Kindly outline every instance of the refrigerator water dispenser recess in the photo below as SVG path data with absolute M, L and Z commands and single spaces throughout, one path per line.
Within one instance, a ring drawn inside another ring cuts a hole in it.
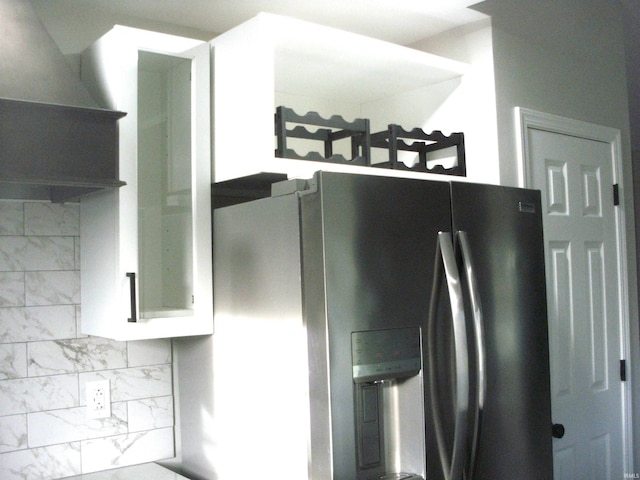
M 401 471 L 403 466 L 394 460 L 401 456 L 398 449 L 406 448 L 407 444 L 415 445 L 423 443 L 412 441 L 408 438 L 398 439 L 403 436 L 398 429 L 402 416 L 413 416 L 414 411 L 423 411 L 422 396 L 416 393 L 422 389 L 411 389 L 409 380 L 418 378 L 422 368 L 421 339 L 421 332 L 419 327 L 398 328 L 352 332 L 351 336 L 354 395 L 357 465 L 357 480 L 398 480 L 403 479 L 412 480 L 423 479 L 420 475 L 405 473 L 388 473 Z M 405 401 L 399 402 L 401 396 Z
M 378 381 L 394 378 L 403 378 L 415 375 L 421 370 L 421 354 L 420 327 L 415 327 L 352 332 L 352 351 L 353 373 L 354 382 L 359 383 Z

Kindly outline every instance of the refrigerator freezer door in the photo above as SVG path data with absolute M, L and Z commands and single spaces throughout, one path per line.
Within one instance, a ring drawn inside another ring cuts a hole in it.
M 326 385 L 322 390 L 312 386 L 311 405 L 321 405 L 320 399 L 329 397 L 331 411 L 321 408 L 312 408 L 312 468 L 318 478 L 326 478 L 314 469 L 323 463 L 326 449 L 313 449 L 316 438 L 321 446 L 329 440 L 333 450 L 332 467 L 333 480 L 369 479 L 396 472 L 410 472 L 424 477 L 424 423 L 422 379 L 416 384 L 417 375 L 398 383 L 398 403 L 403 402 L 403 389 L 413 389 L 398 409 L 401 413 L 397 421 L 385 426 L 386 453 L 378 467 L 356 470 L 356 458 L 352 348 L 351 344 L 352 332 L 420 326 L 425 336 L 436 246 L 437 232 L 441 230 L 452 231 L 448 183 L 321 172 L 318 177 L 318 194 L 301 195 L 301 225 L 303 269 L 304 305 L 307 331 L 314 341 L 309 344 L 310 374 L 313 378 L 312 385 Z M 320 360 L 327 361 L 330 368 L 325 368 Z M 318 381 L 325 375 L 326 381 Z
M 484 322 L 483 326 L 486 354 L 486 395 L 477 452 L 477 469 L 473 478 L 479 480 L 507 480 L 516 477 L 528 480 L 549 480 L 553 479 L 552 456 L 550 385 L 543 238 L 539 191 L 473 184 L 451 183 L 454 231 L 464 231 L 473 255 Z

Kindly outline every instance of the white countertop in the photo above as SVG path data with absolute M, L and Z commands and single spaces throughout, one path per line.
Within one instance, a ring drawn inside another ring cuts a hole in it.
M 66 480 L 187 480 L 187 477 L 182 476 L 154 463 L 144 464 L 87 474 L 70 477 L 66 477 Z

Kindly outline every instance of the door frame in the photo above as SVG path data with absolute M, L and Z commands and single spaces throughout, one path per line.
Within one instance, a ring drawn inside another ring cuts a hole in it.
M 618 297 L 619 309 L 621 359 L 626 359 L 629 365 L 631 354 L 628 272 L 626 239 L 625 206 L 622 193 L 624 189 L 623 177 L 621 131 L 617 129 L 515 106 L 518 177 L 519 186 L 525 188 L 535 188 L 532 184 L 532 168 L 530 156 L 529 130 L 538 130 L 608 143 L 610 147 L 614 184 L 619 184 L 620 194 L 620 205 L 614 209 L 616 226 L 618 281 L 619 293 Z M 622 382 L 623 424 L 622 428 L 624 464 L 627 472 L 634 472 L 633 445 L 633 425 L 631 413 L 632 397 L 631 376 L 627 374 L 626 381 Z

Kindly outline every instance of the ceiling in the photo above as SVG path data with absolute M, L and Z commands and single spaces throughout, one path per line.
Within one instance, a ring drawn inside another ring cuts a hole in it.
M 485 15 L 467 8 L 480 0 L 236 0 L 32 0 L 33 5 L 60 49 L 66 54 L 78 53 L 109 29 L 115 23 L 141 28 L 153 28 L 170 33 L 208 40 L 255 16 L 262 11 L 289 16 L 357 33 L 403 45 L 407 45 L 458 26 L 483 19 Z

